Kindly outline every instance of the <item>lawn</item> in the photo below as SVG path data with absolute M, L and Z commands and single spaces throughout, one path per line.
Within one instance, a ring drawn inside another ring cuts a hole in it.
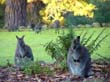
M 52 62 L 52 60 L 50 56 L 45 52 L 44 45 L 45 44 L 50 41 L 53 40 L 55 40 L 57 38 L 58 34 L 57 35 L 53 29 L 49 29 L 51 30 L 47 30 L 40 32 L 42 33 L 37 34 L 31 31 L 19 32 L 8 32 L 4 31 L 6 32 L 2 31 L 0 33 L 0 65 L 5 65 L 7 60 L 7 59 L 12 63 L 14 63 L 14 56 L 17 42 L 16 37 L 16 35 L 20 36 L 25 35 L 25 39 L 24 39 L 26 44 L 28 44 L 32 49 L 34 55 L 35 61 L 36 59 L 39 60 L 43 60 L 47 62 Z M 109 56 L 110 58 L 110 35 L 102 44 L 101 48 L 97 51 L 97 53 L 101 53 L 104 56 L 108 58 Z M 92 39 L 91 40 L 103 29 L 101 28 L 81 28 L 79 29 L 75 29 L 75 34 L 77 35 L 81 33 L 83 31 L 88 31 L 87 37 L 88 36 L 90 36 L 88 35 L 95 31 L 95 34 L 94 34 Z M 94 54 L 92 54 L 92 58 L 95 59 L 99 58 L 100 57 Z M 110 33 L 110 28 L 106 28 L 108 29 L 104 32 L 104 36 L 106 33 Z M 68 30 L 63 30 L 66 31 Z

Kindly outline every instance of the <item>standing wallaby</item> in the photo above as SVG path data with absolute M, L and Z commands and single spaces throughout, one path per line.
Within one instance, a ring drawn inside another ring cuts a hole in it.
M 25 57 L 33 61 L 34 60 L 33 55 L 31 48 L 27 45 L 25 44 L 24 39 L 24 35 L 20 38 L 17 36 L 16 35 L 17 41 L 17 46 L 15 54 L 15 64 L 19 69 L 21 66 L 20 64 L 21 60 L 21 59 L 25 58 Z
M 78 36 L 72 43 L 70 48 L 69 49 L 67 59 L 67 65 L 69 69 L 70 72 L 74 75 L 81 77 L 88 77 L 90 74 L 91 72 L 92 74 L 91 69 L 91 58 L 89 52 L 86 47 L 81 45 L 80 42 L 80 36 Z

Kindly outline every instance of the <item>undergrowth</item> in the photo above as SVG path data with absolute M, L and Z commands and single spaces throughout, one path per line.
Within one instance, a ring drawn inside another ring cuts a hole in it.
M 74 32 L 74 31 L 75 30 L 70 28 L 67 33 L 64 33 L 59 36 L 58 37 L 55 42 L 53 41 L 49 41 L 51 42 L 46 43 L 45 48 L 46 52 L 54 59 L 56 60 L 56 63 L 60 65 L 63 70 L 66 70 L 67 69 L 66 60 L 68 51 L 71 44 L 71 41 L 74 40 L 74 39 L 76 36 Z M 91 33 L 87 38 L 86 35 L 88 35 L 88 32 L 83 33 L 83 31 L 80 35 L 81 39 L 82 37 L 81 42 L 81 44 L 86 47 L 87 47 L 87 48 L 89 51 L 90 55 L 94 54 L 101 46 L 102 42 L 105 42 L 103 41 L 107 39 L 106 38 L 110 35 L 110 33 L 107 34 L 103 36 L 103 34 L 106 29 L 105 27 L 93 40 L 91 39 L 93 36 L 95 32 Z
M 37 74 L 45 74 L 52 75 L 53 73 L 52 69 L 51 71 L 49 67 L 45 67 L 41 66 L 39 62 L 37 61 L 35 62 L 34 62 L 30 65 L 28 67 L 24 67 L 23 70 L 24 73 L 28 75 Z

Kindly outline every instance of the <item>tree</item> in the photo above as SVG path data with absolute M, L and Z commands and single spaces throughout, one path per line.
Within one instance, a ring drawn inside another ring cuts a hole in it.
M 4 4 L 5 2 L 5 0 L 0 0 L 0 4 Z
M 65 25 L 68 27 L 72 27 L 70 26 L 74 27 L 80 24 L 81 25 L 82 24 L 83 25 L 88 24 L 92 24 L 93 21 L 91 20 L 93 19 L 86 16 L 75 16 L 71 13 L 67 13 L 64 17 L 65 17 Z M 83 20 L 83 21 L 82 22 L 82 20 Z
M 93 0 L 92 3 L 95 4 L 97 9 L 95 10 L 94 15 L 94 20 L 97 22 L 99 22 L 101 27 L 104 25 L 101 23 L 109 23 L 110 21 L 110 1 L 108 0 Z
M 93 12 L 92 12 L 95 7 L 94 5 L 88 3 L 84 0 L 44 0 L 42 1 L 46 4 L 46 8 L 45 9 L 40 11 L 40 14 L 44 17 L 42 17 L 44 21 L 45 22 L 50 23 L 56 21 L 54 20 L 58 20 L 64 22 L 64 19 L 63 14 L 67 13 L 68 12 L 72 12 L 74 15 L 83 16 L 93 17 Z
M 4 20 L 3 22 L 4 18 L 4 12 L 5 14 L 4 10 L 5 6 L 4 4 L 0 4 L 0 27 L 1 29 L 4 25 Z
M 45 4 L 41 1 L 43 0 L 28 0 L 27 9 L 27 15 L 28 23 L 35 23 L 36 25 L 36 23 L 41 21 L 42 19 L 41 14 L 40 16 L 39 11 L 43 8 L 45 8 Z
M 88 3 L 87 0 L 27 0 L 29 2 L 42 1 L 45 5 L 46 7 L 42 9 L 37 7 L 41 6 L 38 4 L 40 3 L 36 4 L 37 11 L 36 15 L 37 13 L 38 16 L 42 16 L 43 22 L 50 24 L 51 23 L 55 21 L 55 20 L 59 20 L 61 24 L 63 24 L 65 20 L 64 21 L 65 17 L 64 19 L 63 15 L 68 12 L 72 12 L 74 15 L 83 16 L 93 17 L 93 13 L 92 11 L 94 10 L 95 6 L 91 4 Z M 23 25 L 21 24 L 19 24 L 16 22 L 17 20 L 25 22 L 22 20 L 26 20 L 24 16 L 26 16 L 26 11 L 25 9 L 26 5 L 23 9 L 23 6 L 21 6 L 26 4 L 26 0 L 24 0 L 20 1 L 22 0 L 6 0 L 6 7 L 7 5 L 6 10 L 6 21 L 5 21 L 7 26 L 9 27 L 8 29 L 16 30 L 17 29 L 19 25 Z M 20 3 L 24 2 L 22 1 L 25 1 L 25 3 L 21 5 L 20 4 Z M 21 10 L 22 11 L 22 15 L 20 18 L 19 15 L 21 15 Z M 13 23 L 14 20 L 16 24 Z M 5 1 L 5 0 L 1 0 L 4 1 Z M 14 13 L 15 12 L 17 13 Z M 20 14 L 17 14 L 18 13 Z M 40 15 L 39 14 L 40 12 Z M 12 23 L 14 24 L 11 24 Z
M 17 30 L 19 26 L 25 26 L 26 24 L 26 10 L 27 0 L 6 0 L 5 16 L 5 26 L 7 27 L 9 31 L 13 31 Z

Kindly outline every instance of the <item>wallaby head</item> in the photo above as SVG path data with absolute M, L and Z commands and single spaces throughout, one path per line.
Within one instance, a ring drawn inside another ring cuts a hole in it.
M 79 60 L 82 56 L 81 51 L 82 47 L 80 43 L 80 36 L 76 36 L 78 37 L 74 40 L 73 39 L 72 48 L 74 54 L 73 55 L 74 61 L 79 61 Z
M 17 40 L 19 45 L 23 47 L 24 46 L 25 46 L 24 38 L 25 36 L 24 35 L 21 37 L 16 36 Z

